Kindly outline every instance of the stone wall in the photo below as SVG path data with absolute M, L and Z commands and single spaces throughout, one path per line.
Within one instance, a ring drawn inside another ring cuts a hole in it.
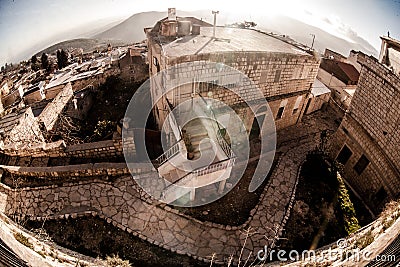
M 83 177 L 98 176 L 98 177 L 103 176 L 129 175 L 131 170 L 132 173 L 144 173 L 152 171 L 152 169 L 149 164 L 144 164 L 136 163 L 136 168 L 129 170 L 126 163 L 115 163 L 103 162 L 105 163 L 82 164 L 62 166 L 42 167 L 30 167 L 8 166 L 0 166 L 7 173 L 11 174 L 16 177 L 33 177 L 36 179 L 42 179 L 45 181 L 52 180 L 52 181 L 63 178 L 74 179 L 78 179 Z
M 31 108 L 28 108 L 20 118 L 18 124 L 8 133 L 7 137 L 4 141 L 4 147 L 10 147 L 14 150 L 28 148 L 37 144 L 44 142 L 44 138 L 38 124 L 37 118 L 35 118 Z
M 71 99 L 73 96 L 72 86 L 69 82 L 54 99 L 49 103 L 47 105 L 44 109 L 39 116 L 39 120 L 44 123 L 44 125 L 47 131 L 51 131 L 56 127 L 59 115 L 63 112 L 68 103 Z
M 7 107 L 13 104 L 19 100 L 21 99 L 20 96 L 20 94 L 18 90 L 14 90 L 13 92 L 1 98 L 1 102 L 2 102 L 4 107 Z
M 178 71 L 173 69 L 167 70 L 163 80 L 165 88 L 176 88 L 179 92 L 179 98 L 174 98 L 173 94 L 168 95 L 169 100 L 175 105 L 185 100 L 184 96 L 189 97 L 192 89 L 188 86 L 176 86 L 177 80 L 182 84 L 189 84 L 193 82 L 193 77 L 198 77 L 201 72 L 201 82 L 211 84 L 216 82 L 219 86 L 210 89 L 213 98 L 223 102 L 227 105 L 232 106 L 243 104 L 244 100 L 233 92 L 224 88 L 230 88 L 247 97 L 251 101 L 260 99 L 260 95 L 250 95 L 250 88 L 258 87 L 269 102 L 275 118 L 283 100 L 286 111 L 293 109 L 294 104 L 293 99 L 302 96 L 297 111 L 302 111 L 319 67 L 319 60 L 311 55 L 299 55 L 284 53 L 252 52 L 223 52 L 218 53 L 193 55 L 174 58 L 160 58 L 160 69 L 182 63 L 191 62 L 192 66 Z M 301 120 L 302 112 L 292 112 L 289 117 L 285 112 L 284 116 L 277 123 L 277 128 L 280 129 L 292 125 Z M 222 62 L 223 63 L 243 73 L 249 77 L 249 81 L 243 81 L 237 73 L 229 69 L 219 70 L 207 62 Z M 152 82 L 152 96 L 154 100 L 162 92 Z M 163 118 L 158 115 L 164 112 L 155 113 L 159 125 L 163 124 Z M 252 121 L 254 116 L 251 112 L 247 112 L 246 121 Z M 150 73 L 156 73 L 157 69 L 151 61 Z M 165 103 L 159 103 L 158 109 L 163 110 Z M 209 97 L 207 92 L 200 92 L 205 97 Z M 152 48 L 154 54 L 156 49 Z
M 365 199 L 375 210 L 380 209 L 385 202 L 400 195 L 400 130 L 398 122 L 400 115 L 400 78 L 373 58 L 360 54 L 358 58 L 362 68 L 357 90 L 353 98 L 349 111 L 345 116 L 332 142 L 332 155 L 336 159 L 345 146 L 351 151 L 350 156 L 344 165 L 345 177 L 349 182 Z M 361 164 L 365 166 L 360 168 Z
M 108 158 L 119 157 L 123 156 L 123 140 L 120 138 L 115 138 L 112 140 L 108 140 L 90 143 L 86 143 L 68 146 L 66 147 L 64 142 L 62 140 L 57 142 L 40 144 L 33 146 L 29 148 L 16 150 L 17 149 L 9 148 L 4 150 L 4 153 L 10 156 L 27 157 L 25 156 L 36 157 L 69 157 L 92 158 Z M 124 143 L 133 154 L 135 153 L 135 145 L 133 140 L 128 140 Z
M 139 55 L 140 56 L 131 56 L 129 52 L 123 57 L 123 58 L 119 60 L 119 65 L 121 72 L 120 77 L 124 80 L 128 82 L 137 82 L 142 81 L 148 78 L 149 77 L 148 66 L 147 66 L 145 58 Z

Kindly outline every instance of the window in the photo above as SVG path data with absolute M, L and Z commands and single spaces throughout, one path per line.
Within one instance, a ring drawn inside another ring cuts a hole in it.
M 277 113 L 276 118 L 277 120 L 282 118 L 283 117 L 283 113 L 286 105 L 287 105 L 288 100 L 286 99 L 285 99 L 281 101 L 280 106 Z
M 158 66 L 158 59 L 155 57 L 153 57 L 153 64 L 156 66 Z
M 261 71 L 260 82 L 258 83 L 262 84 L 266 82 L 267 80 L 268 75 L 267 71 Z
M 278 110 L 278 112 L 276 118 L 277 119 L 281 119 L 283 114 L 284 110 L 285 107 L 280 107 Z
M 359 175 L 363 172 L 370 162 L 365 156 L 366 155 L 362 155 L 354 167 L 354 169 Z
M 296 114 L 298 112 L 299 108 L 302 98 L 302 96 L 299 96 L 296 100 L 293 110 L 293 113 L 291 114 Z
M 345 145 L 344 145 L 342 149 L 336 159 L 338 162 L 344 165 L 346 164 L 349 159 L 352 155 L 352 153 L 350 149 Z
M 274 82 L 279 82 L 281 74 L 281 70 L 276 70 L 275 73 Z

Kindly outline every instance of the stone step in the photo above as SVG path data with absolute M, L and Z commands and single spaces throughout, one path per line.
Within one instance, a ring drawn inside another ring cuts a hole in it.
M 203 149 L 206 150 L 210 150 L 212 149 L 212 145 L 210 141 L 206 141 L 208 142 L 203 142 L 202 145 L 202 151 Z M 193 153 L 199 152 L 200 150 L 200 145 L 198 144 L 199 145 L 194 146 L 196 145 L 193 145 L 194 148 Z
M 206 140 L 208 139 L 208 135 L 206 134 L 202 134 L 200 135 L 201 134 L 197 135 L 196 136 L 191 138 L 190 141 L 190 142 L 192 145 L 193 146 L 198 146 L 203 139 L 207 139 Z
M 163 175 L 163 179 L 164 178 L 168 181 L 172 183 L 173 183 L 177 181 L 181 178 L 187 174 L 188 173 L 178 168 L 175 169 Z

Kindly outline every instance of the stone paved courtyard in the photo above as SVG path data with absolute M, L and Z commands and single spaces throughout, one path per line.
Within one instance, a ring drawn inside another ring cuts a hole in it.
M 319 142 L 321 130 L 335 131 L 337 125 L 334 121 L 333 112 L 318 112 L 305 117 L 301 124 L 288 128 L 278 133 L 278 150 L 282 154 L 262 195 L 259 204 L 251 211 L 251 215 L 246 223 L 238 227 L 219 225 L 214 223 L 198 221 L 148 197 L 145 193 L 140 191 L 131 177 L 122 177 L 112 183 L 98 180 L 67 184 L 60 186 L 52 186 L 32 188 L 13 189 L 1 184 L 0 193 L 7 200 L 1 209 L 7 214 L 12 214 L 14 210 L 22 214 L 26 214 L 33 219 L 43 219 L 49 216 L 64 218 L 68 216 L 75 216 L 79 213 L 86 213 L 90 215 L 98 215 L 122 229 L 152 243 L 181 254 L 185 254 L 200 259 L 210 259 L 213 254 L 215 260 L 225 261 L 232 255 L 235 261 L 239 258 L 255 257 L 256 253 L 266 245 L 271 245 L 280 234 L 289 216 L 293 202 L 299 167 L 305 159 L 307 152 L 315 148 Z M 144 175 L 156 178 L 158 173 L 149 173 Z

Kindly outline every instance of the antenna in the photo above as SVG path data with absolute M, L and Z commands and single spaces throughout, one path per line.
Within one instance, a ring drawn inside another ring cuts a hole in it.
M 315 34 L 311 34 L 309 35 L 313 36 L 312 45 L 311 46 L 311 50 L 313 50 L 313 47 L 315 38 Z
M 216 15 L 219 14 L 219 11 L 212 11 L 213 16 L 214 14 L 214 18 L 213 33 L 213 38 L 215 38 L 216 24 Z

